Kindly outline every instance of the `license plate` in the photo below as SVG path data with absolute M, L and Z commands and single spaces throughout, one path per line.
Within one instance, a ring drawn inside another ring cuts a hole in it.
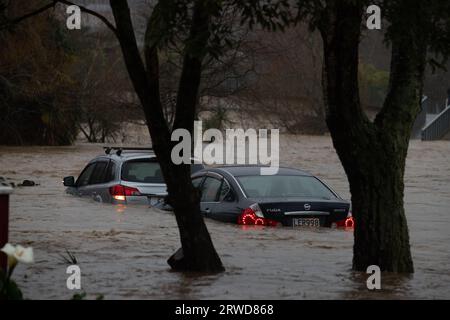
M 320 219 L 318 218 L 294 218 L 293 221 L 293 227 L 320 227 Z

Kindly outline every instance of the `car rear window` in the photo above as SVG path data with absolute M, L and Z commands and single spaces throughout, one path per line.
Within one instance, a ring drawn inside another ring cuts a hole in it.
M 121 175 L 121 179 L 127 181 L 133 182 L 154 183 L 165 183 L 163 177 L 161 169 L 159 163 L 154 159 L 139 159 L 135 160 L 131 160 L 126 162 L 122 165 Z M 191 164 L 191 174 L 192 174 L 205 168 L 203 164 Z
M 337 197 L 326 186 L 315 177 L 307 176 L 283 176 L 278 175 L 274 176 L 244 176 L 238 177 L 239 182 L 249 198 L 281 198 L 290 197 L 307 198 L 330 199 L 334 199 Z
M 161 169 L 159 163 L 154 160 L 150 159 L 140 159 L 136 160 L 131 160 L 123 163 L 121 173 L 121 179 L 127 181 L 133 182 L 152 183 L 164 183 L 164 181 Z

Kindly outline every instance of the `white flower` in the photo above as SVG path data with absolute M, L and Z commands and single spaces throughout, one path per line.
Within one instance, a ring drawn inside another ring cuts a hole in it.
M 9 264 L 10 266 L 17 263 L 17 262 L 28 263 L 33 263 L 34 259 L 33 248 L 31 247 L 26 248 L 20 245 L 14 246 L 8 243 L 0 250 L 3 252 L 8 256 Z
M 13 255 L 15 251 L 15 247 L 12 245 L 8 243 L 0 250 L 0 251 L 4 252 L 7 256 L 11 256 Z

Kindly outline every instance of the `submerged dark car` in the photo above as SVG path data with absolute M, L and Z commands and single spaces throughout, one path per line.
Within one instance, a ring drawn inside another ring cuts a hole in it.
M 260 166 L 235 166 L 204 169 L 192 175 L 193 185 L 201 190 L 201 211 L 204 216 L 217 220 L 246 225 L 309 227 L 353 227 L 353 222 L 350 211 L 350 203 L 344 200 L 334 191 L 318 178 L 306 172 L 300 170 L 287 168 L 280 168 L 277 174 L 272 176 L 265 176 L 260 174 Z

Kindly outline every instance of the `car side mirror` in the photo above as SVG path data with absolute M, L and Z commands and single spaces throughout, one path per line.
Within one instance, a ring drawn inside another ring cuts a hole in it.
M 64 186 L 69 187 L 74 187 L 75 185 L 75 178 L 72 176 L 68 176 L 70 177 L 65 177 L 63 180 L 63 182 Z

